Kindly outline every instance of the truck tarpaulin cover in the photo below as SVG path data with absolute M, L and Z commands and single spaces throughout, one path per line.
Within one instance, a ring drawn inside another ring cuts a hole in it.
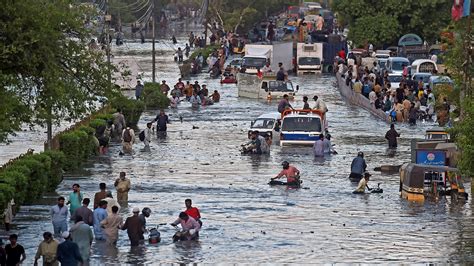
M 247 55 L 252 56 L 262 56 L 269 57 L 271 53 L 271 52 L 270 48 L 266 47 L 248 47 L 247 49 L 246 47 Z

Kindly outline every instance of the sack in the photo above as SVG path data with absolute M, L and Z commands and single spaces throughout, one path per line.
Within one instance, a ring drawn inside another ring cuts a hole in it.
M 125 129 L 123 136 L 123 141 L 126 142 L 131 142 L 132 140 L 132 135 L 131 137 L 130 129 Z
M 144 141 L 145 139 L 145 134 L 144 130 L 142 131 L 141 131 L 139 135 L 139 139 L 140 141 Z

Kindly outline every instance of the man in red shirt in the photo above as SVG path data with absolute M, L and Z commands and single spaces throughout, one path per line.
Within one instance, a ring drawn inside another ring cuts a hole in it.
M 275 177 L 271 178 L 270 185 L 279 185 L 296 186 L 300 186 L 301 180 L 300 182 L 299 174 L 300 176 L 300 171 L 296 168 L 292 166 L 290 166 L 288 162 L 284 161 L 282 164 L 283 170 Z M 275 181 L 275 179 L 278 179 L 284 176 L 287 178 L 287 182 Z
M 343 48 L 338 52 L 338 56 L 344 60 L 346 59 L 346 53 L 344 48 Z
M 195 220 L 202 226 L 201 216 L 198 208 L 194 207 L 192 207 L 192 200 L 190 199 L 186 199 L 185 202 L 186 210 L 184 211 L 187 215 L 191 217 Z

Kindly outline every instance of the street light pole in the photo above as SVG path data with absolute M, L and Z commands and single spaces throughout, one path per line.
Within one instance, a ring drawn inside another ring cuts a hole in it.
M 156 81 L 156 64 L 155 59 L 156 61 L 155 44 L 155 18 L 156 14 L 155 10 L 156 6 L 155 7 L 156 0 L 153 0 L 152 5 L 152 82 L 155 83 Z
M 111 62 L 110 47 L 110 38 L 109 34 L 110 30 L 111 16 L 108 12 L 109 11 L 108 0 L 106 0 L 105 12 L 105 16 L 104 17 L 106 29 L 105 30 L 106 50 L 106 54 L 109 71 L 108 72 L 108 79 L 109 85 L 111 82 L 111 75 L 110 66 Z

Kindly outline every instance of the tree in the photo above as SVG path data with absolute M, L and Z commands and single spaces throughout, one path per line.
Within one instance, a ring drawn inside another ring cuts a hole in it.
M 208 17 L 215 19 L 218 24 L 227 31 L 232 31 L 242 33 L 246 33 L 252 28 L 254 24 L 264 19 L 270 14 L 275 14 L 276 12 L 283 11 L 288 5 L 297 5 L 299 1 L 293 0 L 242 0 L 238 1 L 232 0 L 210 0 Z
M 20 122 L 42 125 L 46 125 L 48 130 L 48 143 L 52 137 L 52 124 L 65 120 L 81 118 L 85 114 L 96 109 L 98 97 L 110 96 L 116 93 L 107 78 L 113 68 L 104 61 L 104 55 L 98 51 L 88 49 L 87 45 L 92 37 L 90 28 L 85 22 L 94 16 L 93 9 L 85 5 L 75 5 L 73 0 L 23 0 L 21 1 L 6 1 L 0 11 L 0 36 L 0 56 L 1 60 L 0 72 L 1 96 L 7 96 L 13 100 L 5 103 L 11 107 L 5 108 L 7 112 L 4 117 L 15 117 L 15 110 L 23 110 L 23 116 L 17 117 L 9 122 L 0 121 L 2 135 L 19 129 Z M 19 109 L 11 108 L 16 105 Z
M 357 44 L 363 44 L 364 46 L 369 43 L 379 47 L 386 43 L 390 43 L 394 41 L 394 36 L 399 35 L 400 27 L 397 20 L 393 17 L 389 16 L 377 15 L 375 16 L 365 17 L 361 17 L 356 20 L 354 26 L 349 32 L 348 38 Z
M 426 0 L 410 1 L 388 0 L 335 0 L 332 6 L 334 11 L 337 12 L 339 21 L 343 26 L 348 26 L 349 32 L 354 31 L 351 35 L 356 45 L 360 46 L 371 40 L 375 39 L 379 36 L 384 37 L 387 42 L 382 44 L 392 44 L 401 36 L 408 33 L 414 33 L 419 35 L 425 40 L 432 42 L 439 39 L 439 33 L 451 21 L 449 16 L 452 2 L 444 0 Z M 364 31 L 364 25 L 373 26 L 378 21 L 378 25 L 381 29 L 374 31 L 368 30 Z M 390 23 L 390 28 L 383 23 Z M 396 31 L 392 27 L 396 27 Z
M 472 80 L 474 76 L 474 66 L 472 63 L 474 60 L 474 48 L 472 44 L 474 39 L 471 29 L 470 18 L 463 18 L 459 21 L 453 22 L 447 27 L 443 47 L 448 48 L 444 56 L 446 65 L 456 84 L 455 88 L 458 92 L 455 98 L 450 99 L 461 110 L 452 114 L 459 117 L 451 117 L 456 121 L 452 130 L 457 145 L 461 152 L 461 155 L 458 162 L 458 166 L 462 173 L 468 176 L 474 176 L 474 140 L 473 136 L 474 124 L 474 95 L 472 91 Z

